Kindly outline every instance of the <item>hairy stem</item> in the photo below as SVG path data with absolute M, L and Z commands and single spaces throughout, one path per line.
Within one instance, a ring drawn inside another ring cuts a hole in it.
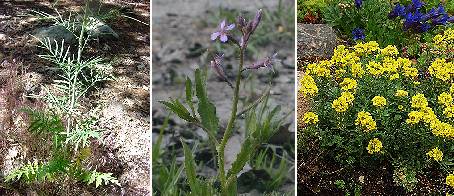
M 241 75 L 243 67 L 244 59 L 244 49 L 240 47 L 240 59 L 238 71 L 236 78 L 236 80 L 232 105 L 232 109 L 229 121 L 228 122 L 227 127 L 224 133 L 222 140 L 218 149 L 218 163 L 221 186 L 222 190 L 227 188 L 227 184 L 224 167 L 225 163 L 224 158 L 224 150 L 228 140 L 231 136 L 233 132 L 233 127 L 236 119 L 237 109 L 239 97 L 239 92 L 241 81 Z M 224 192 L 226 191 L 221 191 Z

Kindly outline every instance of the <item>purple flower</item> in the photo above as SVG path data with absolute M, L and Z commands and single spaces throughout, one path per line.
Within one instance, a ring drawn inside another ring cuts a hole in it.
M 352 32 L 353 38 L 355 41 L 360 40 L 364 40 L 365 38 L 365 36 L 364 29 L 359 28 L 355 28 Z
M 219 25 L 218 31 L 215 32 L 211 34 L 211 40 L 216 40 L 219 36 L 220 41 L 223 42 L 227 42 L 228 40 L 228 31 L 232 30 L 235 26 L 235 24 L 231 24 L 227 26 L 226 27 L 226 22 L 224 19 Z
M 224 54 L 220 54 L 222 55 L 215 55 L 212 61 L 211 62 L 211 67 L 222 80 L 226 82 L 233 88 L 233 86 L 226 76 L 226 75 L 222 66 L 222 65 Z
M 274 53 L 273 55 L 266 57 L 257 61 L 250 65 L 251 66 L 246 67 L 246 69 L 258 69 L 263 67 L 270 68 L 272 70 L 274 70 L 273 65 L 280 60 L 276 59 L 277 53 Z
M 362 0 L 355 0 L 355 6 L 358 8 L 360 8 L 363 2 Z

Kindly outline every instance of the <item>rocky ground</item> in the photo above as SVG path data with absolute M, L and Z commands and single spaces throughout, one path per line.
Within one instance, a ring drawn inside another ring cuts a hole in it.
M 103 9 L 117 10 L 123 15 L 107 23 L 119 37 L 115 38 L 101 39 L 92 43 L 87 55 L 95 55 L 104 57 L 112 62 L 115 79 L 99 86 L 82 102 L 88 113 L 95 113 L 100 127 L 103 131 L 103 143 L 92 142 L 92 166 L 103 172 L 111 172 L 120 180 L 120 186 L 107 186 L 100 188 L 86 187 L 82 184 L 69 184 L 63 187 L 57 185 L 47 184 L 42 186 L 17 184 L 9 185 L 0 183 L 0 194 L 23 195 L 35 194 L 44 191 L 48 193 L 71 195 L 149 195 L 149 157 L 150 141 L 148 133 L 150 121 L 149 116 L 149 70 L 150 37 L 149 32 L 150 5 L 148 1 L 126 1 L 110 0 L 105 2 Z M 35 10 L 55 14 L 51 2 L 45 1 L 1 1 L 0 6 L 0 62 L 16 60 L 17 68 L 14 72 L 17 76 L 16 80 L 18 84 L 18 96 L 5 100 L 0 97 L 0 102 L 9 105 L 21 106 L 18 102 L 27 106 L 39 105 L 36 100 L 30 100 L 24 96 L 31 89 L 39 93 L 39 86 L 49 84 L 55 77 L 55 72 L 49 63 L 42 60 L 37 57 L 40 51 L 36 46 L 31 35 L 42 29 L 50 28 L 50 24 L 39 20 L 30 10 Z M 39 154 L 42 146 L 35 146 L 30 134 L 23 127 L 6 132 L 2 132 L 0 144 L 0 170 L 4 172 L 12 167 L 17 167 Z M 81 1 L 67 1 L 59 0 L 55 8 L 61 13 L 66 14 L 70 11 L 81 11 Z M 0 92 L 6 92 L 8 83 L 1 83 L 0 77 Z M 4 73 L 9 68 L 5 65 L 0 67 L 0 73 Z M 123 16 L 124 15 L 140 20 L 139 22 Z
M 176 1 L 156 0 L 153 4 L 153 48 L 152 95 L 153 141 L 156 140 L 163 122 L 168 113 L 158 101 L 167 100 L 171 97 L 182 97 L 184 90 L 184 80 L 186 76 L 193 78 L 193 72 L 197 67 L 206 68 L 213 54 L 216 50 L 217 45 L 210 41 L 210 35 L 216 28 L 221 18 L 217 17 L 218 10 L 231 11 L 248 11 L 250 16 L 256 9 L 266 7 L 273 11 L 278 5 L 279 1 L 217 1 L 199 0 L 190 2 L 181 0 Z M 272 84 L 270 101 L 272 105 L 281 105 L 284 113 L 292 112 L 281 132 L 276 146 L 293 145 L 294 139 L 294 118 L 293 114 L 294 108 L 294 52 L 293 29 L 286 29 L 291 36 L 284 41 L 274 40 L 269 43 L 257 54 L 251 52 L 247 54 L 247 62 L 251 63 L 253 59 L 267 55 L 276 50 L 282 63 L 275 66 L 276 74 L 265 69 L 257 71 L 248 81 L 241 91 L 240 111 L 246 98 L 247 97 L 258 97 L 265 88 L 271 77 Z M 177 160 L 182 161 L 180 137 L 189 142 L 202 142 L 207 140 L 207 136 L 202 130 L 188 125 L 175 116 L 171 116 L 170 127 L 165 130 L 164 139 L 161 146 L 170 158 L 170 150 L 174 149 L 173 156 L 177 156 Z M 232 90 L 213 73 L 209 69 L 209 75 L 207 89 L 208 95 L 217 107 L 217 113 L 220 119 L 221 131 L 226 125 L 231 103 Z M 235 157 L 244 138 L 242 134 L 241 124 L 245 122 L 240 120 L 234 135 L 229 142 L 226 153 L 226 162 L 232 161 Z M 225 53 L 228 76 L 234 78 L 236 58 L 233 51 L 227 49 Z M 205 166 L 201 175 L 211 177 L 216 173 L 216 166 Z M 286 184 L 288 191 L 293 188 L 293 168 L 289 173 L 289 180 Z M 283 5 L 289 7 L 294 1 L 283 0 Z M 293 27 L 293 21 L 286 24 Z M 279 27 L 275 27 L 274 31 L 278 31 Z M 204 160 L 211 160 L 205 156 Z

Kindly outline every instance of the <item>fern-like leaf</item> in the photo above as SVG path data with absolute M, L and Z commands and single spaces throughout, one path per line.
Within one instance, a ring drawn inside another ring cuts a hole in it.
M 106 185 L 110 183 L 118 185 L 120 185 L 118 180 L 114 177 L 113 178 L 112 173 L 105 173 L 94 171 L 93 171 L 84 177 L 83 181 L 87 183 L 88 185 L 94 183 L 96 188 L 103 184 Z

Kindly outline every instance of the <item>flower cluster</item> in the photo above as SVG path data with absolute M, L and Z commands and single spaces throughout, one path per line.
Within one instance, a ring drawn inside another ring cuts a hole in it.
M 454 174 L 449 174 L 446 178 L 446 184 L 452 187 L 454 187 Z
M 308 75 L 303 76 L 300 82 L 301 83 L 300 92 L 306 97 L 310 97 L 314 96 L 318 93 L 318 89 L 316 85 L 315 81 L 311 75 L 307 74 Z
M 404 97 L 408 96 L 408 92 L 404 90 L 396 90 L 395 96 L 400 97 Z
M 443 32 L 443 34 L 439 34 L 435 36 L 434 35 L 433 41 L 436 49 L 445 49 L 454 48 L 454 29 L 450 28 Z
M 418 0 L 412 0 L 412 2 L 406 6 L 400 4 L 396 4 L 393 10 L 389 13 L 388 18 L 393 19 L 400 17 L 404 20 L 403 26 L 404 30 L 417 32 L 419 33 L 428 31 L 429 29 L 438 25 L 446 25 L 447 22 L 454 22 L 454 17 L 449 17 L 441 3 L 437 8 L 433 8 L 429 11 L 425 13 L 422 13 L 423 10 L 425 10 L 424 5 L 425 5 L 422 1 Z
M 357 81 L 353 79 L 349 78 L 344 78 L 343 82 L 340 83 L 341 87 L 342 90 L 345 91 L 350 91 L 355 92 L 355 91 L 357 87 Z
M 427 153 L 427 155 L 431 158 L 432 158 L 436 161 L 441 161 L 443 158 L 443 152 L 440 150 L 439 149 L 437 146 L 436 148 L 434 148 Z
M 366 149 L 367 149 L 369 154 L 379 153 L 381 150 L 383 146 L 381 141 L 377 138 L 372 138 L 374 139 L 370 140 L 368 145 Z
M 363 128 L 364 128 L 366 132 L 369 132 L 376 129 L 376 123 L 369 112 L 362 111 L 357 114 L 357 118 L 355 121 L 355 125 L 359 125 Z
M 448 62 L 444 59 L 437 58 L 431 65 L 429 68 L 429 73 L 436 78 L 441 80 L 445 82 L 450 81 L 451 81 L 452 78 L 454 78 L 454 63 L 452 62 Z
M 336 112 L 340 113 L 345 112 L 346 112 L 349 107 L 349 105 L 353 103 L 354 99 L 354 95 L 352 93 L 348 92 L 342 92 L 340 97 L 336 99 L 332 102 L 332 108 L 334 108 Z
M 373 105 L 377 107 L 384 107 L 386 104 L 386 99 L 384 97 L 380 96 L 375 96 L 372 100 Z
M 306 112 L 303 116 L 303 122 L 308 125 L 314 125 L 318 123 L 316 122 L 320 121 L 318 119 L 318 117 L 315 113 L 311 112 Z

